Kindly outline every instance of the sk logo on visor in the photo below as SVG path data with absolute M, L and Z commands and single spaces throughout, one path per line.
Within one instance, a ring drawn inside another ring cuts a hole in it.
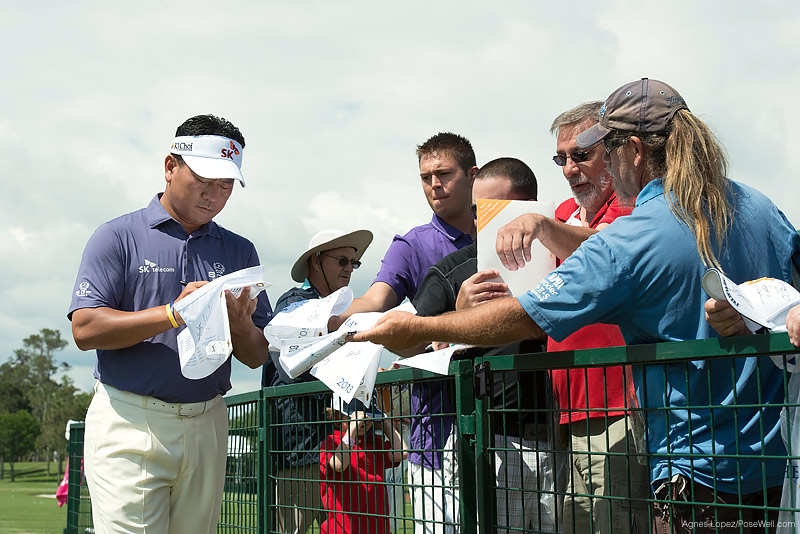
M 230 143 L 230 149 L 223 148 L 221 151 L 221 157 L 226 158 L 233 160 L 233 155 L 239 155 L 239 151 L 236 147 L 232 141 Z

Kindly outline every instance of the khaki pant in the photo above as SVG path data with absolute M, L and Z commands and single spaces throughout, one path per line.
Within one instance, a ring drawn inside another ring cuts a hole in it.
M 86 418 L 84 449 L 85 471 L 91 499 L 93 520 L 97 534 L 127 533 L 216 533 L 223 495 L 227 444 L 227 409 L 220 396 L 206 403 L 172 404 L 105 386 L 98 382 Z
M 626 416 L 598 417 L 562 425 L 562 445 L 558 454 L 566 457 L 567 469 L 566 495 L 560 519 L 560 533 L 605 533 L 650 532 L 650 520 L 647 500 L 651 495 L 649 480 L 649 469 L 637 461 L 631 428 Z M 602 497 L 619 497 L 619 499 L 610 499 Z

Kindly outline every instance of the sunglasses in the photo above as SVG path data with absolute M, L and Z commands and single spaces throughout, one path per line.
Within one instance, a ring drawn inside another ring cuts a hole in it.
M 471 204 L 469 208 L 472 215 L 475 220 L 477 220 L 477 205 L 475 204 Z
M 338 265 L 341 267 L 346 267 L 348 264 L 352 266 L 353 269 L 357 269 L 361 266 L 361 262 L 358 260 L 352 259 L 342 256 L 334 256 L 327 254 L 320 253 L 320 255 L 329 257 L 338 260 Z
M 627 143 L 631 136 L 614 136 L 616 137 L 604 138 L 602 141 L 606 153 L 610 153 L 617 148 Z
M 566 165 L 567 159 L 571 159 L 575 163 L 582 163 L 588 160 L 591 154 L 598 146 L 595 146 L 586 151 L 582 150 L 576 150 L 569 154 L 562 155 L 560 154 L 553 156 L 553 160 L 557 165 L 562 167 Z

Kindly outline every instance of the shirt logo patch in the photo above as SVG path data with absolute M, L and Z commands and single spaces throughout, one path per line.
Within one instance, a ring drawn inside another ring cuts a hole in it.
M 224 265 L 216 261 L 212 266 L 214 271 L 208 271 L 209 278 L 212 280 L 225 274 L 226 268 Z
M 92 292 L 88 289 L 89 287 L 89 283 L 85 281 L 84 281 L 79 284 L 79 288 L 78 289 L 75 293 L 76 296 L 81 297 L 85 297 L 91 294 Z
M 560 289 L 565 283 L 558 273 L 553 272 L 538 284 L 532 291 L 532 292 L 538 299 L 541 303 L 558 294 Z
M 146 273 L 174 273 L 176 268 L 170 267 L 159 267 L 156 263 L 144 258 L 144 265 L 140 265 L 138 268 L 138 272 L 141 274 Z

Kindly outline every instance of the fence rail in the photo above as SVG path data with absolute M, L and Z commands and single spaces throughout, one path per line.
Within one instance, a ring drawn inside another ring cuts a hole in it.
M 547 353 L 483 356 L 472 352 L 452 363 L 447 378 L 415 369 L 394 370 L 378 374 L 376 405 L 386 413 L 386 419 L 364 421 L 332 411 L 331 392 L 317 381 L 271 388 L 225 398 L 229 415 L 229 451 L 223 504 L 218 533 L 283 532 L 293 524 L 307 525 L 309 532 L 335 532 L 334 524 L 354 532 L 612 532 L 649 532 L 653 529 L 794 532 L 800 498 L 800 430 L 794 421 L 799 385 L 773 362 L 783 363 L 795 351 L 786 334 L 765 335 Z M 83 425 L 72 425 L 69 447 L 70 481 L 66 534 L 92 531 L 89 498 L 81 472 Z M 553 392 L 555 370 L 566 370 L 567 389 L 576 381 L 610 399 L 621 377 L 625 403 L 622 409 L 556 404 Z M 376 426 L 357 441 L 345 471 L 336 470 L 340 431 L 350 425 Z

